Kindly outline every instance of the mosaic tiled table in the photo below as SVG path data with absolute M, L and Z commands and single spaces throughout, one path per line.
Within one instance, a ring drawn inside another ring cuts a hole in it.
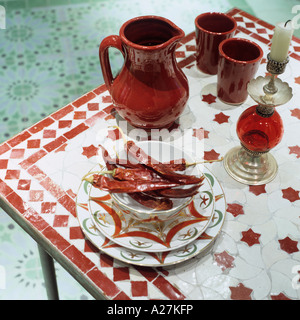
M 293 98 L 288 104 L 277 108 L 284 122 L 285 132 L 283 140 L 272 152 L 279 164 L 278 176 L 270 184 L 259 186 L 246 186 L 232 180 L 226 173 L 221 163 L 208 164 L 207 169 L 211 171 L 215 184 L 223 186 L 214 197 L 215 205 L 213 221 L 222 215 L 221 231 L 211 236 L 209 229 L 197 241 L 208 242 L 198 254 L 192 254 L 193 241 L 177 254 L 191 257 L 182 262 L 171 265 L 164 264 L 167 258 L 162 256 L 156 266 L 150 266 L 136 263 L 135 257 L 119 259 L 99 249 L 88 235 L 89 230 L 93 234 L 92 225 L 87 226 L 85 233 L 77 218 L 77 210 L 87 210 L 87 203 L 76 202 L 76 196 L 80 186 L 82 176 L 97 164 L 97 145 L 104 141 L 112 145 L 117 138 L 110 126 L 116 124 L 116 114 L 106 87 L 102 85 L 59 110 L 11 139 L 0 145 L 0 185 L 1 205 L 7 213 L 33 237 L 42 249 L 55 259 L 96 298 L 121 299 L 299 299 L 300 245 L 299 241 L 300 221 L 300 151 L 299 135 L 300 130 L 300 40 L 294 37 L 290 49 L 290 62 L 281 79 L 289 82 L 294 92 Z M 195 36 L 192 32 L 184 38 L 177 50 L 177 60 L 189 79 L 190 87 L 190 98 L 185 111 L 179 121 L 178 130 L 190 130 L 191 138 L 197 143 L 204 143 L 204 159 L 209 160 L 217 159 L 239 143 L 235 130 L 236 122 L 243 109 L 254 104 L 250 97 L 242 107 L 231 107 L 220 102 L 216 97 L 216 76 L 203 76 L 197 70 L 195 64 Z M 274 27 L 236 8 L 229 12 L 238 22 L 237 36 L 253 40 L 260 44 L 265 53 L 257 75 L 266 75 L 266 55 L 269 49 Z

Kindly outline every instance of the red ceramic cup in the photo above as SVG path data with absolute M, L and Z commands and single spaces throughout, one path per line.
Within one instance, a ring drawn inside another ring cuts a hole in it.
M 232 37 L 236 31 L 237 25 L 236 21 L 231 17 L 223 13 L 209 12 L 198 15 L 195 20 L 196 42 L 196 56 L 197 66 L 199 70 L 205 73 L 213 75 L 217 74 L 219 53 L 218 48 L 219 44 L 225 39 Z
M 221 42 L 219 46 L 219 53 L 220 53 L 218 66 L 217 89 L 218 98 L 222 101 L 228 104 L 238 105 L 243 103 L 247 98 L 248 94 L 247 90 L 247 86 L 250 80 L 253 79 L 257 71 L 263 56 L 263 51 L 259 45 L 249 40 L 240 38 L 231 38 Z

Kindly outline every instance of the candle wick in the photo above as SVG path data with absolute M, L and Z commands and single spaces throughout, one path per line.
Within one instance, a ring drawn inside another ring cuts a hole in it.
M 291 21 L 292 20 L 287 20 L 284 25 L 285 28 L 287 24 L 287 23 Z

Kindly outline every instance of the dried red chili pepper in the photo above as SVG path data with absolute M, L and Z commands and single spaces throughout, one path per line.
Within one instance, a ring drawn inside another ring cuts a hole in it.
M 99 145 L 101 147 L 104 160 L 107 168 L 112 171 L 111 173 L 114 179 L 134 181 L 135 180 L 157 181 L 162 179 L 153 172 L 147 169 L 142 166 L 142 168 L 138 168 L 130 169 L 125 170 L 116 166 L 117 162 L 109 156 L 108 152 L 103 146 Z M 144 194 L 140 192 L 127 194 L 133 199 L 139 203 L 145 206 L 145 207 L 157 210 L 170 210 L 173 206 L 173 202 L 168 199 L 161 199 L 155 198 L 149 195 Z M 155 174 L 158 177 L 154 177 Z
M 113 160 L 110 156 L 107 150 L 101 145 L 98 146 L 102 149 L 102 156 L 105 163 L 107 169 L 109 170 L 113 170 L 117 167 Z
M 162 178 L 153 171 L 148 170 L 144 168 L 140 169 L 140 168 L 131 169 L 116 167 L 115 169 L 107 171 L 102 171 L 98 174 L 109 174 L 115 179 L 119 180 L 134 181 L 138 180 L 139 181 L 149 181 L 156 182 L 160 181 L 168 183 L 169 181 Z
M 185 171 L 187 167 L 187 163 L 185 159 L 184 158 L 180 159 L 172 160 L 166 163 L 163 163 L 164 165 L 168 167 L 169 170 L 174 171 Z
M 108 170 L 112 170 L 116 168 L 117 166 L 118 165 L 123 166 L 122 167 L 134 169 L 135 168 L 146 168 L 141 164 L 137 163 L 133 163 L 131 162 L 127 159 L 111 158 L 108 152 L 103 146 L 99 144 L 99 146 L 102 150 L 102 156 Z
M 129 194 L 132 198 L 133 199 L 139 203 L 149 208 L 157 210 L 167 210 L 172 209 L 173 205 L 173 203 L 170 199 L 162 198 L 159 199 L 151 196 L 147 194 L 142 193 L 138 192 L 140 193 L 131 193 Z
M 179 188 L 175 189 L 171 188 L 170 189 L 158 190 L 150 192 L 150 195 L 154 196 L 155 195 L 159 197 L 174 198 L 184 198 L 191 197 L 197 194 L 198 193 L 198 189 L 203 185 L 201 184 L 197 184 L 199 185 L 196 185 L 186 189 Z
M 173 182 L 183 184 L 196 184 L 201 183 L 202 179 L 200 176 L 200 178 L 192 175 L 179 174 L 169 169 L 168 166 L 154 159 L 148 155 L 132 141 L 127 141 L 125 145 L 126 152 L 130 154 L 137 160 L 141 163 L 150 168 L 156 172 L 161 176 Z
M 139 180 L 133 181 L 122 181 L 114 180 L 102 175 L 96 174 L 92 174 L 94 175 L 84 179 L 93 184 L 93 186 L 98 188 L 104 191 L 107 191 L 113 193 L 124 193 L 143 192 L 155 190 L 165 189 L 178 186 L 181 184 L 162 181 L 155 182 L 149 181 L 143 181 Z

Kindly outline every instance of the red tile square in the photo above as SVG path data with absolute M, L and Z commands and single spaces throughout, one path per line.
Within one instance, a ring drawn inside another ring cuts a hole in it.
M 48 117 L 49 118 L 46 118 L 36 124 L 29 129 L 30 132 L 32 133 L 36 133 L 42 130 L 47 127 L 53 123 L 54 123 L 54 120 Z
M 87 125 L 92 127 L 98 120 L 99 119 L 103 118 L 107 115 L 106 114 L 103 110 L 101 110 L 85 121 L 85 125 L 86 123 Z
M 56 120 L 58 120 L 62 118 L 74 110 L 74 107 L 71 105 L 67 105 L 51 115 L 52 118 Z
M 23 132 L 9 140 L 6 142 L 12 147 L 13 147 L 19 144 L 29 138 L 32 135 L 29 132 L 25 131 Z
M 99 249 L 88 240 L 86 240 L 84 246 L 84 252 L 90 252 L 99 253 Z
M 44 214 L 54 214 L 56 210 L 57 203 L 55 202 L 42 202 L 41 207 L 41 213 Z
M 128 267 L 122 267 L 120 268 L 113 268 L 113 280 L 116 281 L 130 280 L 129 269 Z
M 58 199 L 58 202 L 66 209 L 75 217 L 76 217 L 76 206 L 75 201 L 66 194 L 65 195 Z
M 113 297 L 120 293 L 120 290 L 113 281 L 112 281 L 97 268 L 96 267 L 87 273 L 88 277 L 102 290 L 105 295 L 109 297 Z
M 256 29 L 257 33 L 262 34 L 268 33 L 267 32 L 265 28 L 258 28 Z
M 43 148 L 47 150 L 49 152 L 50 152 L 56 149 L 66 142 L 68 140 L 65 137 L 61 136 L 60 137 L 43 146 Z
M 13 159 L 20 159 L 24 157 L 25 149 L 12 149 L 11 151 L 10 158 Z
M 246 22 L 245 24 L 246 28 L 255 28 L 255 24 L 251 22 Z
M 45 129 L 43 133 L 43 138 L 55 138 L 56 136 L 56 130 Z
M 43 201 L 44 195 L 44 191 L 40 190 L 30 190 L 29 195 L 29 201 L 34 202 L 36 202 Z
M 75 246 L 72 245 L 63 252 L 65 256 L 71 260 L 81 271 L 85 273 L 92 269 L 95 266 L 93 262 L 86 257 L 82 252 L 78 250 Z
M 36 228 L 40 231 L 41 231 L 47 228 L 50 225 L 40 216 L 41 215 L 34 210 L 35 209 L 30 208 L 24 213 L 24 217 Z
M 68 225 L 69 216 L 67 215 L 55 215 L 53 223 L 53 227 L 67 227 Z
M 40 181 L 44 180 L 47 176 L 46 174 L 35 165 L 34 165 L 30 167 L 27 171 L 31 176 L 39 181 Z
M 6 173 L 5 179 L 19 179 L 20 174 L 20 170 L 7 170 Z
M 58 128 L 62 129 L 65 128 L 70 128 L 72 124 L 72 120 L 60 120 L 58 124 Z
M 0 155 L 1 155 L 8 151 L 10 148 L 7 144 L 3 144 L 1 145 L 0 146 Z
M 131 281 L 131 286 L 132 296 L 135 297 L 148 296 L 148 285 L 147 281 Z
M 48 177 L 47 177 L 39 183 L 48 191 L 57 199 L 61 197 L 66 194 L 65 193 L 64 190 L 58 185 L 54 182 Z
M 158 276 L 153 282 L 154 285 L 171 300 L 181 300 L 185 298 L 185 296 L 175 287 L 167 280 L 162 276 Z
M 8 160 L 6 159 L 0 159 L 0 169 L 7 169 Z
M 186 50 L 189 51 L 196 51 L 196 46 L 194 45 L 186 45 Z
M 91 111 L 95 111 L 99 110 L 99 103 L 88 103 L 87 106 L 88 110 Z
M 8 186 L 7 185 L 5 182 L 0 179 L 0 194 L 4 196 L 5 197 L 6 197 L 11 193 L 14 191 Z
M 102 102 L 105 103 L 112 103 L 112 99 L 110 95 L 106 95 L 108 96 L 102 96 Z
M 93 92 L 98 95 L 99 95 L 105 91 L 107 90 L 107 88 L 105 84 L 102 84 L 102 85 L 94 89 Z
M 89 92 L 89 93 L 81 97 L 72 103 L 74 107 L 75 106 L 77 108 L 81 106 L 89 101 L 95 97 L 96 97 L 95 93 L 91 92 Z
M 155 269 L 148 267 L 144 267 L 140 266 L 136 269 L 150 282 L 152 282 L 157 276 L 158 278 L 158 274 L 156 270 L 155 272 Z
M 24 179 L 20 179 L 18 183 L 17 189 L 20 190 L 30 190 L 31 180 Z
M 234 19 L 238 22 L 244 22 L 244 21 L 243 17 L 234 17 Z
M 42 233 L 58 250 L 63 251 L 70 247 L 70 243 L 61 236 L 55 229 L 50 226 L 48 227 L 42 231 Z
M 40 150 L 33 154 L 29 157 L 21 162 L 20 165 L 23 169 L 27 169 L 32 165 L 34 164 L 47 154 L 48 153 L 44 150 Z
M 27 210 L 28 210 L 28 206 L 29 207 L 27 203 L 23 201 L 23 200 L 19 195 L 14 192 L 11 192 L 6 198 L 9 203 L 17 210 L 22 214 Z
M 84 235 L 80 227 L 79 226 L 77 227 L 70 227 L 70 239 L 84 239 Z
M 33 140 L 28 140 L 27 143 L 27 147 L 28 149 L 35 148 L 39 148 L 40 146 L 40 139 L 31 139 Z
M 186 56 L 184 51 L 176 51 L 175 54 L 176 58 L 185 58 Z
M 72 117 L 76 120 L 84 119 L 85 121 L 86 117 L 86 111 L 75 111 L 74 113 L 74 117 Z
M 81 123 L 81 124 L 77 126 L 71 130 L 65 133 L 64 134 L 65 137 L 70 140 L 71 139 L 75 137 L 76 136 L 89 128 L 88 126 L 83 123 Z

